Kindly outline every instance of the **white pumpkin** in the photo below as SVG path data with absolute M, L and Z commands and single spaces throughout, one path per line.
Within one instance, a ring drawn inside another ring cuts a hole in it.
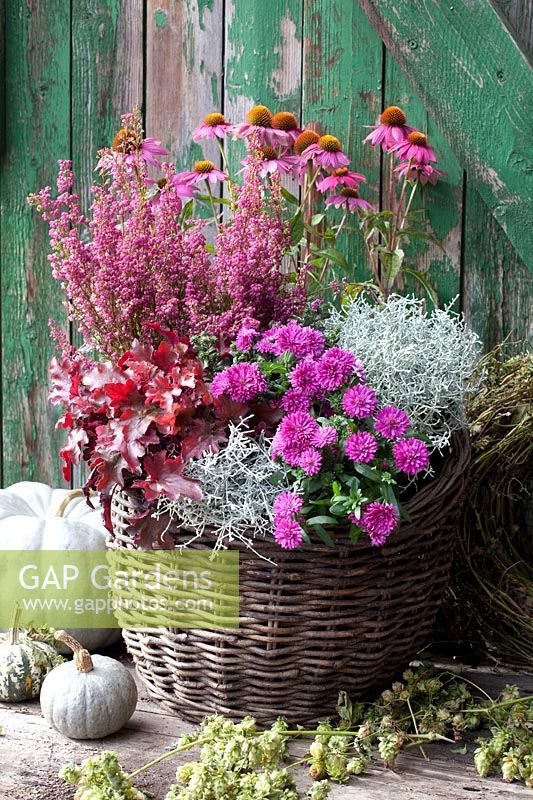
M 106 530 L 102 523 L 100 510 L 97 500 L 93 500 L 95 511 L 89 508 L 81 490 L 54 489 L 42 483 L 25 481 L 13 485 L 0 491 L 0 550 L 105 550 Z M 83 646 L 91 651 L 107 646 L 119 640 L 121 633 L 119 629 L 69 629 L 72 634 Z M 69 652 L 63 647 L 60 652 Z
M 73 661 L 64 663 L 49 672 L 42 686 L 40 699 L 42 712 L 46 720 L 59 732 L 71 739 L 99 739 L 116 732 L 129 720 L 135 710 L 138 696 L 136 685 L 131 673 L 120 662 L 102 655 L 92 656 L 64 631 L 58 631 L 55 638 L 65 643 L 75 652 Z

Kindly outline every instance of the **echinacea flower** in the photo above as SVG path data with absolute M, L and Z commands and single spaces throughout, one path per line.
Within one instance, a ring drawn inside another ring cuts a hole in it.
M 386 406 L 376 414 L 374 427 L 376 431 L 386 438 L 393 440 L 403 436 L 410 424 L 409 416 L 402 410 L 394 406 Z
M 139 132 L 133 128 L 123 127 L 115 135 L 111 149 L 104 149 L 100 151 L 100 156 L 95 169 L 104 170 L 110 169 L 116 157 L 123 158 L 124 163 L 134 165 L 135 159 L 140 156 L 145 163 L 154 166 L 160 166 L 157 156 L 168 155 L 169 151 L 162 147 L 160 141 L 152 137 L 142 138 Z
M 403 160 L 413 160 L 420 164 L 427 164 L 432 161 L 436 163 L 437 159 L 432 148 L 429 144 L 427 137 L 424 133 L 414 130 L 408 135 L 406 140 L 396 144 L 390 148 L 391 152 L 397 153 L 398 157 Z
M 347 167 L 341 167 L 337 169 L 330 175 L 321 179 L 316 185 L 317 190 L 323 193 L 327 191 L 336 189 L 339 185 L 354 189 L 358 189 L 360 182 L 366 182 L 366 178 L 363 174 L 349 171 Z
M 360 522 L 361 527 L 369 534 L 372 544 L 376 546 L 380 546 L 384 544 L 390 534 L 397 526 L 399 518 L 399 514 L 397 508 L 391 504 L 378 502 L 376 501 L 365 506 L 363 512 Z
M 413 437 L 399 440 L 393 447 L 393 454 L 394 462 L 397 468 L 409 475 L 414 475 L 429 466 L 429 452 L 427 446 L 422 440 Z
M 231 128 L 231 124 L 227 122 L 223 114 L 219 113 L 211 113 L 206 116 L 202 124 L 193 131 L 193 138 L 195 141 L 199 141 L 203 139 L 216 138 L 223 138 L 227 135 Z
M 288 146 L 291 141 L 289 134 L 283 130 L 273 128 L 273 116 L 270 110 L 264 105 L 258 105 L 253 108 L 247 113 L 245 122 L 231 126 L 231 133 L 237 138 L 246 138 L 255 135 L 261 146 L 268 146 L 272 147 L 283 146 Z
M 371 204 L 367 201 L 359 197 L 358 191 L 355 189 L 345 187 L 341 189 L 339 194 L 331 195 L 326 199 L 325 205 L 328 206 L 332 205 L 336 208 L 344 207 L 353 213 L 359 208 L 367 210 L 372 208 Z
M 369 141 L 372 146 L 381 145 L 386 152 L 393 146 L 404 141 L 407 137 L 415 129 L 410 126 L 406 125 L 406 116 L 404 111 L 398 106 L 389 106 L 381 113 L 378 125 L 372 126 L 373 130 L 363 141 Z
M 319 134 L 314 131 L 309 129 L 304 129 L 294 141 L 294 150 L 298 155 L 302 155 L 305 150 L 310 146 L 318 143 L 320 138 Z
M 363 419 L 373 414 L 377 405 L 377 398 L 374 392 L 371 388 L 364 385 L 356 385 L 346 390 L 342 402 L 342 406 L 345 413 L 354 418 Z
M 192 171 L 186 171 L 176 174 L 177 183 L 188 185 L 193 185 L 205 181 L 212 184 L 226 180 L 226 174 L 222 171 L 216 168 L 215 164 L 211 161 L 207 160 L 200 160 L 195 163 Z
M 358 431 L 349 436 L 346 442 L 345 449 L 345 453 L 348 458 L 356 463 L 368 463 L 375 457 L 378 447 L 378 443 L 375 437 L 370 433 L 366 431 Z
M 261 165 L 259 171 L 259 175 L 263 178 L 270 174 L 277 172 L 281 174 L 296 174 L 299 170 L 301 161 L 298 156 L 284 155 L 279 153 L 272 147 L 262 147 L 260 151 L 261 157 Z M 250 157 L 246 157 L 240 162 L 246 167 L 250 161 Z
M 272 122 L 272 127 L 275 129 L 281 130 L 287 133 L 291 141 L 295 141 L 302 132 L 298 125 L 298 122 L 294 114 L 290 112 L 281 111 L 273 115 Z
M 262 374 L 260 373 L 258 365 L 254 363 L 243 362 L 232 365 L 222 372 L 216 375 L 211 384 L 211 394 L 216 398 L 223 394 L 227 394 L 234 400 L 238 402 L 247 402 L 255 398 L 259 394 L 267 390 L 267 384 Z
M 325 135 L 320 137 L 317 143 L 309 145 L 302 153 L 302 158 L 306 160 L 312 159 L 318 165 L 326 169 L 336 169 L 348 165 L 350 162 L 349 158 L 342 152 L 341 144 L 338 138 L 330 135 Z
M 436 185 L 438 179 L 444 176 L 445 172 L 429 164 L 419 164 L 412 160 L 408 161 L 403 161 L 395 168 L 395 172 L 402 176 L 406 176 L 408 181 L 417 182 L 423 185 L 427 184 Z

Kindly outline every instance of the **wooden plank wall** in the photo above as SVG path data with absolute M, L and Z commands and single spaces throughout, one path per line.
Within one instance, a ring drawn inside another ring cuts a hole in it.
M 305 120 L 339 136 L 357 168 L 369 175 L 367 198 L 379 203 L 383 171 L 379 152 L 361 145 L 362 126 L 373 122 L 384 106 L 395 102 L 405 107 L 413 124 L 428 129 L 448 176 L 426 199 L 430 221 L 444 248 L 423 247 L 417 252 L 446 304 L 459 295 L 458 305 L 489 347 L 507 337 L 524 340 L 531 333 L 531 276 L 476 192 L 428 113 L 404 79 L 355 0 L 38 0 L 0 0 L 3 21 L 1 152 L 0 190 L 1 328 L 1 464 L 3 485 L 24 479 L 61 483 L 53 412 L 47 403 L 46 368 L 52 352 L 47 325 L 49 316 L 65 324 L 60 294 L 49 274 L 46 228 L 25 204 L 26 194 L 54 180 L 56 159 L 71 157 L 81 181 L 83 198 L 88 199 L 95 149 L 110 142 L 121 113 L 139 103 L 144 110 L 148 135 L 159 137 L 184 167 L 200 154 L 199 146 L 191 142 L 191 130 L 208 111 L 221 110 L 232 120 L 239 120 L 256 101 L 292 111 Z M 533 41 L 533 17 L 529 0 L 498 0 L 499 7 L 528 48 Z M 350 234 L 342 245 L 360 276 L 364 259 L 360 243 Z

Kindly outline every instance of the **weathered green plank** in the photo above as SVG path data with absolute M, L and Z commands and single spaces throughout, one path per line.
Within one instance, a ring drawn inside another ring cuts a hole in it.
M 94 168 L 96 151 L 103 146 L 110 145 L 120 122 L 120 115 L 143 103 L 143 0 L 72 0 L 72 160 L 83 202 L 88 203 L 90 187 L 94 181 Z
M 419 200 L 414 207 L 425 209 L 429 226 L 439 240 L 442 247 L 420 240 L 410 243 L 407 253 L 408 259 L 406 263 L 427 274 L 429 281 L 436 290 L 441 304 L 446 305 L 456 298 L 458 308 L 461 282 L 461 250 L 463 171 L 461 166 L 419 98 L 388 51 L 386 55 L 385 94 L 384 106 L 397 104 L 406 111 L 408 123 L 426 133 L 436 152 L 439 167 L 447 173 L 438 183 L 436 187 L 426 186 L 418 194 Z M 425 295 L 422 286 L 409 282 L 408 287 L 420 295 Z M 388 167 L 384 170 L 383 197 L 387 197 Z
M 526 264 L 533 265 L 533 229 L 530 223 L 533 207 L 533 174 L 530 151 L 531 140 L 529 119 L 533 105 L 533 89 L 528 62 L 497 12 L 487 0 L 455 0 L 451 3 L 434 0 L 422 3 L 411 0 L 360 0 L 361 5 L 432 114 L 452 149 L 467 170 L 473 185 L 477 188 Z M 491 46 L 481 43 L 479 31 Z
M 52 351 L 47 322 L 49 317 L 64 320 L 59 288 L 52 278 L 47 260 L 48 242 L 46 226 L 26 204 L 26 194 L 54 181 L 57 159 L 68 156 L 70 145 L 69 67 L 70 53 L 70 4 L 65 0 L 42 0 L 38 3 L 5 0 L 5 86 L 6 106 L 5 139 L 1 173 L 2 305 L 2 384 L 3 480 L 5 485 L 21 479 L 59 481 L 58 437 L 54 432 L 55 415 L 48 402 L 47 367 Z
M 529 0 L 494 0 L 495 4 L 507 21 L 522 48 L 531 61 L 533 58 L 533 3 Z
M 158 138 L 176 157 L 179 168 L 190 168 L 195 160 L 205 156 L 217 162 L 220 158 L 217 146 L 212 141 L 202 147 L 192 141 L 192 131 L 209 112 L 221 110 L 222 93 L 223 0 L 147 0 L 147 13 L 146 126 L 149 134 Z
M 304 8 L 303 99 L 305 121 L 313 127 L 321 126 L 322 132 L 337 135 L 352 161 L 353 170 L 363 172 L 369 181 L 361 190 L 361 195 L 377 206 L 380 192 L 380 151 L 361 143 L 368 131 L 362 126 L 374 124 L 382 109 L 382 44 L 357 3 L 348 3 L 343 0 L 305 0 Z M 357 231 L 350 231 L 339 240 L 339 247 L 353 267 L 353 278 L 368 278 L 364 245 Z

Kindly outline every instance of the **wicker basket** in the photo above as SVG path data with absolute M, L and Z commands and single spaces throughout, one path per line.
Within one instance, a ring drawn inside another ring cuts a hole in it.
M 185 719 L 196 722 L 209 713 L 223 713 L 235 719 L 250 713 L 263 723 L 281 715 L 302 723 L 331 713 L 341 688 L 355 698 L 383 685 L 419 651 L 429 637 L 448 578 L 453 548 L 453 532 L 461 501 L 464 474 L 469 458 L 468 435 L 462 432 L 455 435 L 452 455 L 445 460 L 439 474 L 406 504 L 412 520 L 391 537 L 390 543 L 380 548 L 371 547 L 366 540 L 354 545 L 345 543 L 334 549 L 321 545 L 283 552 L 274 542 L 260 542 L 260 550 L 277 563 L 275 567 L 239 544 L 232 545 L 240 550 L 240 630 L 123 630 L 123 634 L 140 676 L 152 696 Z M 128 533 L 129 519 L 138 513 L 139 499 L 132 493 L 116 490 L 112 503 L 113 534 L 108 541 L 111 548 L 133 547 Z M 196 547 L 210 547 L 206 539 Z

